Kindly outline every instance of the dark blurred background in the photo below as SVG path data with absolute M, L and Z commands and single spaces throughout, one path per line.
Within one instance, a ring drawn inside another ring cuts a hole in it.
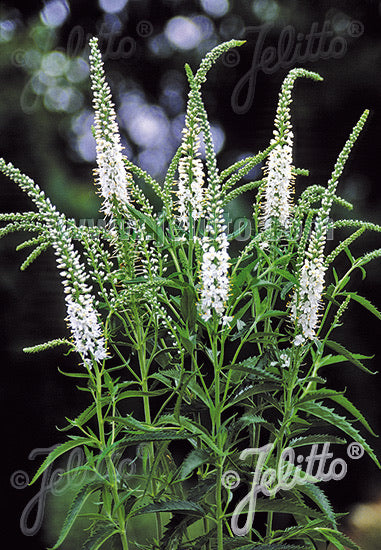
M 183 68 L 186 61 L 195 69 L 205 53 L 218 43 L 233 38 L 247 38 L 247 44 L 223 57 L 211 72 L 204 93 L 221 169 L 242 157 L 265 148 L 271 138 L 277 98 L 282 81 L 291 68 L 299 66 L 319 72 L 324 78 L 322 84 L 300 79 L 295 86 L 292 113 L 295 135 L 295 165 L 311 170 L 308 182 L 325 185 L 345 140 L 365 107 L 372 113 L 340 181 L 339 194 L 354 203 L 354 212 L 333 214 L 381 223 L 381 192 L 379 182 L 381 115 L 381 1 L 223 0 L 57 0 L 29 2 L 0 1 L 0 154 L 38 182 L 59 209 L 83 224 L 85 219 L 98 219 L 99 200 L 94 192 L 92 171 L 95 165 L 95 148 L 91 132 L 92 114 L 87 43 L 91 35 L 98 35 L 128 157 L 160 180 L 180 140 L 186 102 L 187 86 Z M 2 415 L 3 465 L 7 528 L 16 548 L 41 549 L 55 542 L 51 524 L 63 521 L 51 500 L 45 512 L 43 528 L 38 529 L 37 505 L 29 514 L 30 537 L 20 532 L 20 516 L 41 485 L 23 488 L 23 471 L 32 477 L 43 457 L 44 450 L 66 438 L 56 428 L 64 425 L 64 416 L 72 417 L 87 405 L 86 396 L 56 369 L 76 369 L 76 359 L 52 351 L 36 356 L 26 356 L 21 349 L 66 334 L 64 299 L 51 253 L 46 253 L 24 274 L 18 270 L 26 251 L 15 252 L 15 246 L 23 240 L 20 234 L 0 241 L 0 335 L 2 346 Z M 366 548 L 378 548 L 381 540 L 369 518 L 380 525 L 381 476 L 370 459 L 363 457 L 359 462 L 348 460 L 348 474 L 343 481 L 329 483 L 326 489 L 337 511 L 347 512 L 360 503 L 373 502 L 369 509 L 357 507 L 346 527 L 357 535 L 363 529 L 376 533 Z M 377 433 L 381 433 L 381 375 L 367 376 L 348 363 L 324 372 L 333 386 L 343 390 L 366 414 Z M 354 304 L 335 338 L 353 351 L 375 356 L 366 365 L 373 370 L 379 369 L 380 322 Z M 356 276 L 352 287 L 381 307 L 381 263 L 376 261 L 368 266 L 366 279 Z M 0 177 L 1 212 L 30 210 L 31 204 L 14 183 Z M 233 203 L 229 215 L 231 219 L 250 214 L 252 195 Z M 380 235 L 367 235 L 356 253 L 380 246 Z M 307 186 L 307 178 L 297 178 L 296 195 Z M 369 441 L 381 456 L 381 443 L 370 436 Z M 335 232 L 333 244 L 347 234 Z M 36 456 L 33 460 L 28 458 L 33 449 Z M 62 548 L 77 548 L 70 543 Z

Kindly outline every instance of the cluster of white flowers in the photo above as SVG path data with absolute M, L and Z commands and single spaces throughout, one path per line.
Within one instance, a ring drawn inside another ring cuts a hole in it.
M 226 226 L 224 223 L 222 206 L 218 202 L 217 207 L 218 216 L 215 228 L 211 223 L 206 226 L 205 236 L 202 239 L 202 260 L 200 277 L 201 281 L 201 291 L 200 306 L 202 319 L 207 321 L 213 316 L 213 309 L 222 319 L 223 324 L 228 324 L 233 318 L 224 315 L 226 301 L 228 300 L 229 288 L 229 281 L 228 272 L 229 266 L 228 241 L 226 233 Z M 214 233 L 215 237 L 208 236 Z
M 193 222 L 199 219 L 203 216 L 204 208 L 203 204 L 204 202 L 204 173 L 203 164 L 200 158 L 196 158 L 199 154 L 199 139 L 197 135 L 193 140 L 189 127 L 183 129 L 182 157 L 179 162 L 178 169 L 179 175 L 177 196 L 178 198 L 178 205 L 179 221 L 185 229 L 189 229 L 189 211 L 190 209 Z
M 265 169 L 266 177 L 266 183 L 264 193 L 263 218 L 264 228 L 267 229 L 271 226 L 272 219 L 277 219 L 284 228 L 288 228 L 291 212 L 291 195 L 293 186 L 292 159 L 292 132 L 288 132 L 285 143 L 278 143 L 270 153 L 267 162 Z
M 88 277 L 83 266 L 80 261 L 78 253 L 74 248 L 69 231 L 62 225 L 59 229 L 52 227 L 53 246 L 57 259 L 57 264 L 62 276 L 68 315 L 66 319 L 72 333 L 76 350 L 80 353 L 85 365 L 90 368 L 92 358 L 99 362 L 107 358 L 107 354 L 105 341 L 91 292 L 91 287 L 87 285 Z
M 104 200 L 102 208 L 106 215 L 112 216 L 114 202 L 121 208 L 130 201 L 130 190 L 132 183 L 132 177 L 127 171 L 123 161 L 122 148 L 114 105 L 111 100 L 111 92 L 104 76 L 103 64 L 97 41 L 94 37 L 90 42 L 91 48 L 91 73 L 93 96 L 93 104 L 95 112 L 94 128 L 95 134 L 98 170 L 96 172 L 101 193 Z
M 280 359 L 280 363 L 283 369 L 284 368 L 289 368 L 291 364 L 290 350 L 286 350 L 282 352 L 279 357 Z
M 324 287 L 324 279 L 326 268 L 324 261 L 324 254 L 325 236 L 324 229 L 326 222 L 321 222 L 313 232 L 303 265 L 300 272 L 299 281 L 299 287 L 293 298 L 291 306 L 291 315 L 297 327 L 301 330 L 301 334 L 297 335 L 294 341 L 295 346 L 303 344 L 306 339 L 314 339 L 316 334 L 316 330 L 319 320 L 319 312 L 322 302 L 322 295 Z
M 87 295 L 83 295 L 74 300 L 72 296 L 68 294 L 65 299 L 67 306 L 68 315 L 67 319 L 72 332 L 76 348 L 83 358 L 89 365 L 92 356 L 97 361 L 101 361 L 107 357 L 105 346 L 105 342 L 95 309 L 94 308 L 91 297 Z

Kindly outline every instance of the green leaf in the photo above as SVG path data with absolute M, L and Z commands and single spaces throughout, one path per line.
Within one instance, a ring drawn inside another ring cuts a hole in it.
M 334 365 L 343 362 L 347 361 L 348 359 L 342 355 L 337 355 L 333 356 L 332 354 L 329 354 L 319 359 L 319 368 L 325 366 Z M 375 356 L 366 356 L 362 354 L 352 354 L 354 358 L 359 360 L 366 359 L 370 359 Z
M 181 466 L 180 473 L 179 472 L 180 479 L 185 479 L 193 470 L 206 463 L 212 461 L 212 455 L 208 452 L 206 450 L 197 448 L 197 449 L 192 450 L 184 460 Z
M 84 437 L 76 437 L 70 436 L 74 438 L 56 447 L 46 458 L 43 463 L 38 470 L 29 484 L 32 485 L 46 469 L 49 465 L 53 463 L 57 458 L 66 452 L 82 445 L 88 445 L 93 447 L 97 446 L 95 441 L 91 439 Z
M 279 390 L 279 385 L 272 383 L 264 383 L 262 384 L 258 384 L 254 386 L 243 388 L 239 393 L 239 394 L 232 398 L 230 402 L 223 409 L 233 406 L 242 401 L 257 394 L 271 392 Z
M 350 400 L 343 395 L 339 394 L 332 394 L 329 398 L 337 403 L 343 407 L 355 417 L 355 418 L 361 422 L 361 423 L 373 436 L 378 437 L 376 433 L 372 429 L 367 421 L 359 410 L 352 404 Z
M 70 373 L 62 371 L 59 367 L 58 370 L 58 371 L 65 376 L 69 377 L 78 378 L 89 378 L 89 375 L 85 373 L 78 372 Z
M 330 502 L 325 494 L 322 489 L 315 484 L 311 483 L 306 483 L 298 485 L 298 490 L 307 495 L 310 499 L 314 501 L 326 515 L 329 520 L 333 525 L 336 529 L 336 518 L 332 506 Z
M 101 547 L 103 543 L 114 535 L 118 533 L 118 530 L 116 530 L 115 525 L 108 523 L 98 522 L 92 532 L 89 538 L 85 542 L 82 547 L 82 550 L 97 550 Z
M 327 538 L 328 541 L 336 545 L 337 550 L 361 550 L 359 546 L 358 546 L 350 539 L 345 535 L 336 530 L 320 527 L 322 528 L 316 528 L 316 532 L 317 531 Z
M 243 362 L 233 365 L 228 365 L 227 368 L 229 368 L 247 373 L 252 375 L 260 379 L 268 380 L 272 381 L 281 382 L 281 379 L 264 368 L 260 367 L 258 363 L 263 358 L 259 357 L 252 357 L 243 361 Z
M 187 380 L 187 388 L 190 392 L 195 394 L 207 407 L 211 407 L 212 404 L 211 401 L 205 393 L 201 386 L 192 378 Z M 168 381 L 164 380 L 169 378 L 175 380 L 179 384 L 182 380 L 181 374 L 178 370 L 170 369 L 151 375 L 152 378 L 159 380 L 168 385 Z M 187 374 L 193 374 L 192 372 Z
M 326 398 L 330 398 L 331 397 L 339 394 L 336 390 L 326 389 L 317 389 L 319 390 L 307 391 L 309 392 L 300 399 L 296 401 L 296 405 L 310 401 L 315 401 L 319 399 L 321 400 Z
M 88 483 L 82 486 L 74 498 L 71 505 L 65 520 L 58 539 L 56 543 L 50 550 L 56 550 L 63 542 L 66 538 L 78 515 L 82 507 L 89 496 L 94 492 L 98 490 L 104 486 L 105 481 L 101 480 L 96 480 Z
M 206 515 L 202 507 L 195 503 L 190 501 L 178 501 L 172 500 L 170 501 L 155 503 L 150 504 L 137 509 L 132 515 L 135 516 L 149 513 L 164 512 L 170 512 L 178 514 L 182 513 L 183 514 L 201 516 L 199 517 Z
M 183 289 L 180 305 L 182 315 L 185 322 L 187 322 L 189 330 L 193 332 L 196 322 L 197 316 L 197 312 L 196 303 L 197 299 L 196 294 L 193 288 L 189 286 Z
M 365 367 L 360 360 L 356 358 L 356 355 L 346 349 L 345 347 L 338 343 L 330 340 L 326 340 L 325 344 L 334 351 L 343 356 L 349 361 L 356 366 L 362 370 L 370 374 L 376 374 Z
M 133 207 L 129 204 L 124 205 L 134 217 L 139 220 L 143 222 L 148 232 L 155 238 L 158 243 L 162 245 L 167 244 L 165 236 L 163 231 L 161 225 L 157 224 L 154 219 L 139 211 Z
M 364 449 L 377 465 L 380 469 L 381 466 L 376 456 L 371 448 L 355 427 L 353 427 L 346 418 L 339 415 L 332 410 L 318 403 L 309 402 L 299 406 L 299 410 L 302 410 L 309 414 L 311 414 L 333 425 L 351 437 L 355 441 L 361 444 Z
M 136 433 L 130 433 L 123 438 L 120 443 L 123 445 L 127 446 L 142 442 L 161 441 L 184 440 L 188 439 L 192 435 L 189 433 L 184 431 L 180 432 L 170 431 L 171 430 L 163 431 L 154 432 Z
M 313 435 L 302 436 L 295 438 L 291 439 L 288 444 L 290 447 L 294 448 L 303 446 L 308 445 L 329 443 L 340 444 L 345 444 L 346 440 L 342 438 L 336 436 L 324 434 L 311 434 Z
M 268 499 L 270 498 L 257 498 L 255 509 L 255 511 L 260 512 L 271 512 L 291 514 L 295 516 L 301 516 L 305 517 L 308 516 L 316 518 L 321 518 L 321 513 L 295 500 L 290 500 L 286 498 Z
M 381 320 L 381 312 L 368 300 L 364 297 L 359 295 L 355 292 L 342 292 L 341 295 L 350 296 L 351 298 L 352 299 L 356 301 L 369 311 L 379 319 Z
M 60 431 L 66 431 L 70 429 L 74 426 L 81 426 L 93 417 L 96 413 L 96 407 L 95 403 L 93 403 L 89 406 L 73 420 L 70 419 L 66 417 L 66 419 L 69 423 L 68 425 L 63 428 L 60 428 Z
M 298 545 L 285 543 L 281 542 L 275 543 L 254 543 L 256 542 L 248 543 L 242 543 L 232 542 L 231 539 L 224 544 L 224 549 L 229 550 L 291 550 L 305 550 L 305 547 Z
M 141 431 L 146 432 L 156 431 L 158 429 L 151 425 L 140 421 L 134 418 L 132 415 L 129 415 L 125 417 L 108 416 L 105 420 L 115 422 L 121 424 L 130 428 L 134 428 Z

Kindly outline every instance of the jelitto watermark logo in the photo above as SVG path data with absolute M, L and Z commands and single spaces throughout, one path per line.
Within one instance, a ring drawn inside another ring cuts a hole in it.
M 258 456 L 252 482 L 247 495 L 238 502 L 232 514 L 231 523 L 232 532 L 237 536 L 246 536 L 253 527 L 258 494 L 273 498 L 280 490 L 287 491 L 298 485 L 304 485 L 308 483 L 313 483 L 342 480 L 347 472 L 347 462 L 341 458 L 335 458 L 330 462 L 334 455 L 330 450 L 330 443 L 324 443 L 320 453 L 318 444 L 313 444 L 307 457 L 301 454 L 295 456 L 295 450 L 291 447 L 286 448 L 282 453 L 276 469 L 265 466 L 274 446 L 273 442 L 258 448 L 247 448 L 241 452 L 240 459 L 244 460 L 251 456 Z M 240 483 L 240 475 L 234 470 L 228 470 L 223 475 L 222 484 L 229 492 L 238 487 Z M 364 453 L 363 447 L 358 442 L 351 442 L 347 448 L 347 456 L 354 460 L 360 459 Z M 246 520 L 243 526 L 238 524 L 242 517 L 246 515 Z M 307 465 L 306 470 L 302 469 L 301 465 L 304 461 Z

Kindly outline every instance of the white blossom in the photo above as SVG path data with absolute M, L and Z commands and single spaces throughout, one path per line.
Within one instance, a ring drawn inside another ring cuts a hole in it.
M 127 172 L 124 165 L 121 145 L 118 141 L 118 135 L 114 135 L 113 141 L 108 141 L 101 136 L 101 130 L 96 131 L 97 161 L 98 167 L 97 174 L 102 196 L 104 200 L 102 208 L 106 215 L 112 216 L 114 198 L 121 209 L 130 202 L 130 198 L 129 185 L 131 180 L 131 176 Z
M 199 154 L 199 139 L 197 135 L 194 139 L 189 129 L 185 127 L 182 146 L 183 155 L 180 159 L 178 167 L 179 178 L 177 195 L 178 199 L 178 215 L 180 223 L 185 229 L 189 229 L 189 209 L 191 212 L 191 216 L 193 221 L 200 219 L 204 212 L 204 172 L 202 160 L 196 156 Z M 191 140 L 192 144 L 188 141 Z
M 314 340 L 319 320 L 319 309 L 321 308 L 322 296 L 324 285 L 324 277 L 326 268 L 324 264 L 324 258 L 322 253 L 310 257 L 306 257 L 300 273 L 299 283 L 299 287 L 293 298 L 291 308 L 291 315 L 297 327 L 301 330 L 302 334 L 297 336 L 294 342 L 295 345 L 300 345 L 307 339 Z
M 200 278 L 201 280 L 201 290 L 200 305 L 201 315 L 204 321 L 207 321 L 213 316 L 213 309 L 222 320 L 224 325 L 229 323 L 233 318 L 224 315 L 225 311 L 225 305 L 228 299 L 229 289 L 229 281 L 228 272 L 229 266 L 228 241 L 226 233 L 226 227 L 223 223 L 222 209 L 219 205 L 219 217 L 216 228 L 211 225 L 206 226 L 206 234 L 202 240 L 202 258 Z M 209 235 L 217 229 L 217 234 L 214 238 Z
M 102 208 L 106 215 L 112 216 L 115 200 L 119 209 L 123 209 L 130 201 L 130 190 L 132 182 L 132 177 L 127 171 L 123 161 L 122 149 L 114 105 L 111 100 L 111 92 L 109 86 L 105 80 L 102 58 L 98 46 L 97 39 L 91 39 L 91 73 L 93 96 L 93 104 L 95 112 L 94 129 L 96 143 L 97 161 L 98 168 L 96 172 L 101 194 L 104 200 Z
M 266 176 L 266 183 L 264 189 L 263 217 L 264 229 L 271 227 L 271 223 L 273 219 L 277 219 L 284 228 L 288 228 L 291 214 L 291 196 L 293 183 L 292 162 L 292 132 L 288 132 L 285 143 L 278 143 L 269 154 L 265 170 Z
M 85 362 L 90 365 L 91 356 L 97 361 L 101 361 L 107 357 L 105 346 L 105 340 L 90 296 L 83 295 L 75 300 L 71 294 L 68 294 L 65 299 L 68 313 L 67 320 L 71 330 L 75 344 L 76 349 L 81 355 Z
M 87 283 L 88 277 L 80 260 L 78 252 L 74 248 L 69 231 L 62 221 L 50 230 L 53 238 L 53 246 L 57 259 L 57 265 L 60 270 L 60 274 L 63 279 L 66 306 L 68 314 L 66 318 L 73 337 L 75 348 L 82 358 L 85 365 L 89 368 L 91 367 L 91 360 L 100 361 L 107 358 L 106 343 L 98 317 L 90 287 Z

